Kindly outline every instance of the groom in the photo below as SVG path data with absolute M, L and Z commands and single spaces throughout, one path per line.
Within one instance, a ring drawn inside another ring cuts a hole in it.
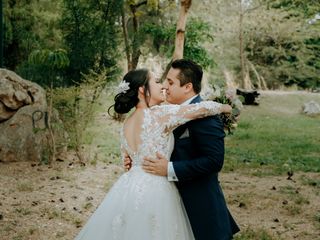
M 218 173 L 222 168 L 224 160 L 224 139 L 225 135 L 222 122 L 218 116 L 214 116 L 191 121 L 181 126 L 174 130 L 175 145 L 171 157 L 170 162 L 162 156 L 158 154 L 158 159 L 145 158 L 143 165 L 143 169 L 147 172 L 162 176 L 167 176 L 169 181 L 175 181 L 185 207 L 194 235 L 197 240 L 230 240 L 235 233 L 240 230 L 228 210 L 226 204 L 218 179 Z M 167 101 L 172 104 L 177 104 L 184 105 L 203 101 L 199 95 L 201 88 L 201 82 L 203 73 L 201 67 L 192 61 L 183 59 L 173 61 L 164 83 L 164 87 L 167 92 Z M 130 160 L 128 157 L 125 162 L 127 168 L 130 168 Z

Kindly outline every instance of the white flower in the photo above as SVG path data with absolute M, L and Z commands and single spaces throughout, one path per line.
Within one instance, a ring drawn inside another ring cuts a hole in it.
M 116 94 L 125 93 L 130 89 L 129 84 L 129 83 L 124 80 L 122 81 L 121 81 L 116 90 Z

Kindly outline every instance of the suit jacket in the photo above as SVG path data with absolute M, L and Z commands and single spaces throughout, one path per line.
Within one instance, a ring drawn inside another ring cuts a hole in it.
M 225 135 L 222 122 L 218 116 L 213 116 L 191 121 L 181 126 L 174 130 L 175 142 L 175 146 L 171 158 L 176 175 L 179 180 L 176 184 L 186 209 L 196 240 L 227 240 L 232 239 L 232 235 L 240 230 L 228 210 L 226 204 L 218 179 L 218 173 L 222 168 L 224 160 L 224 139 Z M 199 95 L 191 103 L 203 101 Z

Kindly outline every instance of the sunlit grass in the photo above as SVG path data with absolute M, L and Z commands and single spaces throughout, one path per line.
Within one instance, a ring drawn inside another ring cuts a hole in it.
M 320 172 L 320 117 L 312 118 L 301 114 L 300 109 L 303 103 L 310 100 L 310 96 L 291 95 L 279 96 L 262 97 L 260 106 L 245 106 L 241 114 L 239 125 L 234 134 L 226 138 L 226 152 L 225 171 L 240 169 L 256 169 L 256 174 L 266 175 L 283 173 L 289 171 L 305 171 Z M 320 95 L 314 95 L 314 99 L 320 101 Z

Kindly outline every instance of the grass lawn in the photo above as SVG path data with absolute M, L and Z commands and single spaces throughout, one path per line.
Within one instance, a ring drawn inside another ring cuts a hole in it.
M 259 106 L 245 106 L 241 114 L 239 124 L 233 135 L 226 137 L 226 153 L 224 171 L 232 171 L 240 169 L 244 171 L 249 171 L 259 175 L 270 175 L 281 174 L 285 172 L 292 171 L 320 172 L 320 117 L 309 117 L 301 114 L 301 110 L 303 103 L 314 100 L 320 103 L 320 94 L 288 93 L 266 92 L 262 92 Z

